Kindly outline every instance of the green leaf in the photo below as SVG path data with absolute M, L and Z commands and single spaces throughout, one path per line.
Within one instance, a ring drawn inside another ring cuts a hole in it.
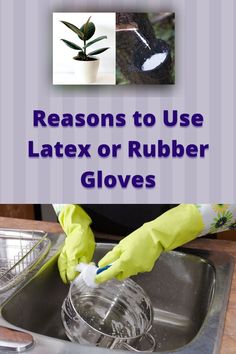
M 65 21 L 61 21 L 62 23 L 74 32 L 79 36 L 79 38 L 83 40 L 84 39 L 84 35 L 82 31 L 74 25 L 70 23 Z
M 93 22 L 89 22 L 90 18 L 89 18 L 87 22 L 80 28 L 80 31 L 83 33 L 84 37 L 85 40 L 89 40 L 94 34 L 96 29 L 94 24 Z
M 107 39 L 107 36 L 101 36 L 93 40 L 86 44 L 85 48 L 86 48 L 99 41 L 105 39 Z
M 77 50 L 81 50 L 83 49 L 74 43 L 64 39 L 61 39 L 67 46 L 73 49 Z
M 94 51 L 89 53 L 88 55 L 95 55 L 100 54 L 107 50 L 108 49 L 110 48 L 108 47 L 104 48 L 98 49 Z
M 83 31 L 82 31 L 84 34 L 85 39 L 88 39 L 86 37 L 87 35 L 88 27 L 91 17 L 92 16 L 90 16 L 87 21 L 83 26 Z

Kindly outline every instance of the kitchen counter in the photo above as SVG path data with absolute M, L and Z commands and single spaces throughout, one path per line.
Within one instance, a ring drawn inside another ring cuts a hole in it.
M 236 269 L 235 267 L 233 278 L 231 290 L 227 312 L 225 325 L 220 354 L 225 354 L 236 353 Z M 29 220 L 24 220 L 9 218 L 0 217 L 0 228 L 7 228 L 28 229 L 41 230 L 54 233 L 62 231 L 60 225 L 56 223 L 44 222 Z M 231 241 L 219 240 L 198 239 L 186 245 L 186 247 L 193 248 L 226 252 L 227 253 L 232 256 L 236 259 L 236 242 Z

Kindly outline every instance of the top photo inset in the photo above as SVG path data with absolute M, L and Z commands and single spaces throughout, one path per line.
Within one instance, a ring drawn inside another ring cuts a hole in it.
M 173 12 L 157 13 L 67 13 L 53 13 L 53 85 L 163 85 L 175 84 L 175 17 Z
M 116 13 L 116 61 L 117 65 L 116 82 L 119 85 L 126 84 L 149 84 L 154 85 L 165 84 L 169 85 L 175 83 L 175 14 L 170 12 L 163 13 Z

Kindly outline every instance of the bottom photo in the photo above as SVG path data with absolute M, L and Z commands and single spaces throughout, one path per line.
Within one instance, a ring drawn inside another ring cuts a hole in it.
M 134 204 L 100 205 L 66 204 L 0 204 L 0 352 L 12 351 L 34 353 L 104 353 L 104 348 L 140 352 L 159 352 L 185 354 L 198 353 L 215 353 L 227 336 L 235 308 L 236 274 L 234 268 L 236 253 L 236 205 L 228 204 Z

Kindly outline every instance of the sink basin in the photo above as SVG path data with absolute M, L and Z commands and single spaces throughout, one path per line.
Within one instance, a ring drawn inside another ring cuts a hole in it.
M 151 332 L 156 340 L 156 347 L 155 352 L 198 354 L 217 353 L 219 348 L 220 336 L 222 332 L 232 274 L 233 262 L 231 258 L 223 253 L 205 252 L 197 250 L 183 249 L 163 254 L 151 272 L 132 277 L 147 293 L 151 299 L 154 310 L 154 322 Z M 60 313 L 62 303 L 68 292 L 68 286 L 63 284 L 59 277 L 56 260 L 42 272 L 33 279 L 22 289 L 8 300 L 2 308 L 2 316 L 5 321 L 18 327 L 45 336 L 68 341 L 61 322 Z M 112 248 L 113 244 L 98 244 L 95 255 L 95 261 L 99 260 L 106 252 Z

